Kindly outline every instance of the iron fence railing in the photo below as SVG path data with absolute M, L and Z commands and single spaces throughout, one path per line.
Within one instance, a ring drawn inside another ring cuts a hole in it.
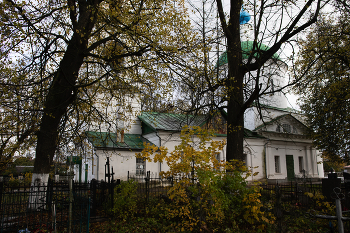
M 150 198 L 164 198 L 166 197 L 169 190 L 173 185 L 176 181 L 173 177 L 165 178 L 154 176 L 152 177 L 150 172 L 148 171 L 145 175 L 141 175 L 131 174 L 128 171 L 128 180 L 134 180 L 138 182 L 138 185 L 137 192 L 140 198 L 142 198 L 147 202 L 148 202 Z
M 65 231 L 69 229 L 73 232 L 88 232 L 88 227 L 90 215 L 90 205 L 89 186 L 86 184 L 73 184 L 71 189 L 67 183 L 57 183 L 50 181 L 44 185 L 28 186 L 22 185 L 12 186 L 7 183 L 0 182 L 0 216 L 1 220 L 0 227 L 0 232 L 13 232 L 40 231 L 57 232 Z
M 108 217 L 108 208 L 113 208 L 114 202 L 114 198 L 120 190 L 116 189 L 121 180 L 112 180 L 110 183 L 106 182 L 93 180 L 87 183 L 82 183 L 72 182 L 70 186 L 68 182 L 54 182 L 50 180 L 47 184 L 40 186 L 19 185 L 15 186 L 8 182 L 0 182 L 0 232 L 18 232 L 22 230 L 34 231 L 39 230 L 51 232 L 58 231 L 56 232 L 66 231 L 70 228 L 72 232 L 88 232 L 89 228 L 90 216 L 99 217 Z M 275 202 L 276 198 L 276 187 L 278 187 L 280 198 L 283 203 L 291 203 L 295 206 L 309 208 L 315 208 L 315 201 L 306 194 L 307 192 L 314 194 L 318 193 L 322 194 L 322 183 L 302 182 L 294 182 L 296 181 L 277 185 L 267 184 L 260 185 L 261 201 Z M 179 177 L 175 177 L 164 178 L 153 176 L 149 171 L 144 176 L 128 174 L 128 178 L 138 182 L 137 192 L 141 200 L 143 199 L 146 205 L 150 199 L 166 198 L 170 189 L 179 179 Z M 341 190 L 344 194 L 344 199 L 340 200 L 343 208 L 350 209 L 349 200 L 350 185 L 342 184 Z

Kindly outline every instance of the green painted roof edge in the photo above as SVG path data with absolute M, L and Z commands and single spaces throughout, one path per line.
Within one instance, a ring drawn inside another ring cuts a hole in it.
M 140 150 L 144 149 L 143 142 L 142 145 L 137 146 L 133 146 L 126 144 L 127 138 L 132 135 L 133 136 L 139 137 L 141 141 L 149 143 L 153 145 L 153 144 L 141 135 L 139 134 L 124 134 L 124 144 L 127 146 L 120 146 L 121 142 L 116 142 L 112 141 L 113 145 L 114 146 L 103 146 L 97 145 L 97 142 L 92 139 L 93 136 L 90 137 L 89 134 L 108 134 L 114 137 L 115 137 L 115 133 L 102 132 L 92 131 L 85 131 L 85 135 L 86 135 L 90 143 L 92 143 L 95 148 L 108 148 L 121 149 L 136 150 Z M 112 138 L 108 139 L 111 140 L 111 139 Z
M 150 128 L 153 129 L 153 133 L 154 132 L 158 129 L 155 128 L 147 122 L 145 121 L 147 120 L 143 119 L 142 114 L 138 116 L 137 116 L 140 120 L 140 121 L 146 125 Z
M 241 42 L 242 54 L 242 59 L 247 59 L 249 58 L 252 51 L 254 41 L 243 41 Z M 226 51 L 222 53 L 216 65 L 216 67 L 218 63 L 220 67 L 221 66 L 225 64 L 227 64 L 227 51 Z M 257 47 L 262 51 L 266 51 L 271 48 L 262 43 L 257 42 Z M 275 52 L 271 58 L 273 58 L 271 59 L 282 61 L 278 54 L 276 53 Z M 254 55 L 254 57 L 256 56 L 258 55 Z
M 266 138 L 261 135 L 260 135 L 256 132 L 254 132 L 250 130 L 245 128 L 244 131 L 244 137 L 247 138 Z M 159 114 L 172 114 L 184 116 L 187 116 L 196 117 L 193 115 L 178 114 L 174 113 L 168 113 L 150 112 L 146 112 L 144 113 Z M 156 128 L 155 128 L 142 119 L 143 118 L 141 114 L 140 116 L 138 116 L 140 120 L 155 131 L 158 129 Z M 214 136 L 223 137 L 227 137 L 227 134 L 218 134 L 214 133 Z M 179 130 L 164 130 L 167 131 L 177 132 Z M 227 114 L 227 112 L 223 110 L 222 111 L 226 116 Z M 206 122 L 205 120 L 205 122 L 198 126 L 203 126 Z
M 258 133 L 245 128 L 244 129 L 244 138 L 258 138 L 265 139 L 265 137 L 259 134 Z M 251 135 L 248 135 L 249 134 Z

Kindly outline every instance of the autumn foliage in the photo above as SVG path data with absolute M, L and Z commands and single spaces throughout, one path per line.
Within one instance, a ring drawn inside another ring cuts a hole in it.
M 260 199 L 259 187 L 255 186 L 248 186 L 246 180 L 247 177 L 251 175 L 243 162 L 233 161 L 229 163 L 225 161 L 218 161 L 215 155 L 225 147 L 225 141 L 217 141 L 211 140 L 211 133 L 198 127 L 184 127 L 180 136 L 181 142 L 171 153 L 164 147 L 158 147 L 149 145 L 141 152 L 136 155 L 153 162 L 164 162 L 169 166 L 169 170 L 161 174 L 164 178 L 169 176 L 176 177 L 176 181 L 167 194 L 167 202 L 163 201 L 157 201 L 148 207 L 148 220 L 153 219 L 162 219 L 162 225 L 158 222 L 157 227 L 168 232 L 198 232 L 202 231 L 221 232 L 227 229 L 229 230 L 245 228 L 249 224 L 250 229 L 263 230 L 267 224 L 273 223 L 274 219 L 272 214 L 261 210 L 263 205 Z

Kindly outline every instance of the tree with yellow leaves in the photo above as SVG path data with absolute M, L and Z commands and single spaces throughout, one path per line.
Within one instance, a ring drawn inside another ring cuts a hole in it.
M 126 93 L 131 94 L 155 86 L 170 90 L 171 86 L 167 81 L 170 74 L 165 70 L 172 56 L 184 56 L 193 38 L 184 2 L 180 0 L 174 2 L 134 0 L 127 1 L 103 0 L 62 0 L 28 1 L 6 0 L 0 2 L 1 54 L 1 70 L 3 77 L 1 83 L 3 87 L 18 87 L 22 93 L 10 95 L 11 88 L 1 90 L 7 93 L 1 98 L 17 99 L 22 111 L 28 114 L 32 111 L 35 115 L 27 115 L 31 120 L 25 120 L 26 127 L 17 125 L 24 130 L 15 131 L 23 137 L 27 132 L 26 141 L 34 140 L 36 151 L 33 179 L 46 182 L 55 153 L 61 145 L 74 141 L 77 145 L 83 128 L 91 121 L 103 121 L 105 115 L 94 107 L 98 95 L 105 93 L 114 98 L 120 98 L 121 104 Z M 18 136 L 14 144 L 23 144 Z M 5 120 L 2 128 L 6 127 Z
M 273 217 L 271 213 L 265 213 L 261 211 L 262 204 L 260 198 L 259 187 L 247 187 L 246 178 L 251 175 L 243 162 L 237 160 L 229 162 L 223 160 L 219 161 L 215 155 L 222 150 L 226 143 L 225 141 L 216 141 L 212 139 L 212 134 L 207 130 L 200 127 L 191 127 L 185 126 L 182 130 L 180 135 L 181 143 L 176 146 L 174 150 L 168 153 L 167 147 L 158 147 L 147 144 L 142 152 L 137 154 L 137 157 L 145 159 L 151 162 L 160 162 L 165 163 L 169 166 L 169 170 L 160 174 L 164 178 L 173 177 L 174 181 L 174 185 L 168 192 L 168 197 L 171 201 L 161 209 L 165 212 L 161 214 L 171 224 L 170 228 L 178 232 L 182 231 L 197 232 L 208 230 L 221 232 L 223 226 L 238 230 L 247 224 L 250 224 L 250 229 L 264 229 L 266 225 L 273 222 Z M 227 169 L 233 173 L 226 173 Z

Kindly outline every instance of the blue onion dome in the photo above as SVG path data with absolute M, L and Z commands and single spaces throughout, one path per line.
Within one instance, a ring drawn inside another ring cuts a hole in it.
M 242 55 L 242 59 L 244 60 L 248 59 L 253 52 L 253 47 L 254 41 L 243 41 L 242 43 L 241 41 Z M 257 43 L 256 47 L 255 47 L 253 56 L 254 58 L 258 58 L 260 55 L 262 53 L 270 49 L 269 47 L 261 43 Z M 228 63 L 227 56 L 227 52 L 225 51 L 219 58 L 218 65 L 220 66 L 224 65 Z M 272 57 L 271 59 L 278 60 L 282 61 L 276 52 Z
M 243 9 L 243 6 L 240 13 L 240 17 L 239 21 L 240 25 L 242 25 L 248 23 L 250 21 L 251 17 L 249 13 Z

